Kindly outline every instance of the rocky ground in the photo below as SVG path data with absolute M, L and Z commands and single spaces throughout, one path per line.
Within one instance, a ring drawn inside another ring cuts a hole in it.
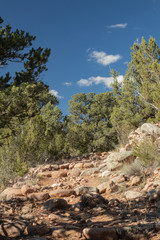
M 99 156 L 95 155 L 84 159 L 58 165 L 46 164 L 34 169 L 31 169 L 29 174 L 26 177 L 18 179 L 12 186 L 4 190 L 0 196 L 1 200 L 0 211 L 1 218 L 0 227 L 0 239 L 25 239 L 32 240 L 61 239 L 94 239 L 98 240 L 125 239 L 160 239 L 160 224 L 159 220 L 160 214 L 160 193 L 158 189 L 160 182 L 160 169 L 158 168 L 153 172 L 147 172 L 144 180 L 141 176 L 133 176 L 129 178 L 123 174 L 118 173 L 111 171 L 105 169 L 107 156 L 103 154 Z
M 73 159 L 69 161 L 64 160 L 59 164 L 47 163 L 36 168 L 32 168 L 25 177 L 17 179 L 6 189 L 0 194 L 0 214 L 1 218 L 0 223 L 0 239 L 34 240 L 65 239 L 76 240 L 80 239 L 103 240 L 142 240 L 149 239 L 156 240 L 160 239 L 160 168 L 148 169 L 140 176 L 137 171 L 130 176 L 120 170 L 124 162 L 130 165 L 134 160 L 131 149 L 121 149 L 121 151 L 108 153 L 96 154 L 91 154 L 82 158 Z

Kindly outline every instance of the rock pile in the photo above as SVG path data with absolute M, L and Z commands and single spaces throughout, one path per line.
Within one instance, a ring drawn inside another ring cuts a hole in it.
M 130 164 L 135 160 L 131 148 L 134 137 L 140 141 L 146 136 L 151 138 L 154 136 L 153 141 L 159 141 L 160 133 L 160 126 L 144 125 L 129 136 L 129 143 L 130 149 L 123 149 L 119 152 L 115 152 L 98 154 L 91 154 L 87 156 L 61 164 L 45 164 L 38 167 L 30 169 L 29 173 L 24 178 L 20 178 L 15 181 L 12 186 L 5 189 L 0 195 L 0 214 L 1 218 L 0 225 L 0 239 L 31 240 L 67 239 L 76 240 L 80 239 L 103 240 L 151 239 L 153 240 L 160 239 L 160 224 L 159 220 L 160 216 L 160 166 L 154 170 L 148 169 L 143 177 L 135 174 L 131 176 L 121 172 L 121 168 L 125 163 Z

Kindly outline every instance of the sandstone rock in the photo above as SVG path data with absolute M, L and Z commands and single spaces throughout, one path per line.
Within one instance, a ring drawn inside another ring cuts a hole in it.
M 38 201 L 45 201 L 50 198 L 50 197 L 49 193 L 44 192 L 40 192 L 38 193 L 32 193 L 28 195 L 28 198 L 31 199 Z
M 75 164 L 74 168 L 78 168 L 82 169 L 83 167 L 83 163 L 78 163 L 76 164 Z
M 83 166 L 83 168 L 94 168 L 94 167 L 93 163 L 84 163 Z
M 39 178 L 44 178 L 42 177 L 48 178 L 52 177 L 52 173 L 49 171 L 45 171 L 47 172 L 38 172 L 37 175 Z
M 52 166 L 49 164 L 45 165 L 44 165 L 41 170 L 42 172 L 47 171 L 52 171 Z
M 141 129 L 142 133 L 146 133 L 150 135 L 156 136 L 160 136 L 160 128 L 157 126 L 153 124 L 149 123 L 144 123 L 141 127 Z
M 59 165 L 57 164 L 53 164 L 55 165 L 51 165 L 53 171 L 54 170 L 59 170 Z
M 134 191 L 135 190 L 130 190 L 126 192 L 124 193 L 126 194 L 124 194 L 127 199 L 129 200 L 141 197 L 142 196 L 142 192 Z
M 56 239 L 68 239 L 68 240 L 70 239 L 75 240 L 80 239 L 82 234 L 80 233 L 82 232 L 77 231 L 73 229 L 74 230 L 68 230 L 61 228 L 62 229 L 57 229 L 53 230 L 52 234 L 52 238 L 53 237 Z
M 71 164 L 68 163 L 66 163 L 58 166 L 60 167 L 58 168 L 63 169 L 69 169 L 69 165 Z
M 73 169 L 75 165 L 75 163 L 73 162 L 69 164 L 69 169 Z
M 16 197 L 20 196 L 24 196 L 22 194 L 21 189 L 12 188 L 8 188 L 4 190 L 0 195 L 0 200 L 9 200 Z
M 62 172 L 57 173 L 57 178 L 67 177 L 67 172 L 66 171 L 62 171 Z
M 81 174 L 79 175 L 82 176 L 88 176 L 99 172 L 99 168 L 91 168 L 87 170 L 83 170 Z
M 97 240 L 118 240 L 118 237 L 115 229 L 113 228 L 85 228 L 84 230 L 83 228 L 83 233 L 86 239 Z
M 45 202 L 43 204 L 42 208 L 50 211 L 56 209 L 65 209 L 69 207 L 69 206 L 66 200 L 64 199 L 50 199 Z
M 131 183 L 129 184 L 132 186 L 138 185 L 141 181 L 141 177 L 139 176 L 134 176 L 132 179 Z
M 29 194 L 35 192 L 35 189 L 27 185 L 23 185 L 25 186 L 22 186 L 21 191 L 24 196 Z
M 105 161 L 108 169 L 109 170 L 113 171 L 114 170 L 119 168 L 125 163 L 129 163 L 134 160 L 135 157 L 133 156 L 132 151 L 125 151 L 123 152 L 114 152 L 109 155 Z
M 118 186 L 112 181 L 108 182 L 105 182 L 99 185 L 98 188 L 100 193 L 106 193 L 104 192 L 110 193 L 114 192 L 118 190 Z
M 153 184 L 152 182 L 150 183 L 148 183 L 144 186 L 143 191 L 147 191 Z
M 76 195 L 81 195 L 85 193 L 96 192 L 94 193 L 99 193 L 99 192 L 98 188 L 94 187 L 84 186 L 80 186 L 82 187 L 79 187 L 75 189 Z
M 21 221 L 15 220 L 11 221 L 6 221 L 2 223 L 1 222 L 0 229 L 0 235 L 3 236 L 12 238 L 17 237 L 19 237 L 24 231 L 25 227 L 25 223 Z
M 77 177 L 81 174 L 81 170 L 78 168 L 73 168 L 70 173 L 69 175 L 72 177 Z
M 21 213 L 23 214 L 26 214 L 32 211 L 32 204 L 29 204 L 25 206 L 21 209 Z
M 30 220 L 34 219 L 34 215 L 30 213 L 26 213 L 28 214 L 23 214 L 22 213 L 21 218 L 28 220 Z
M 111 171 L 107 170 L 106 169 L 103 173 L 102 171 L 101 177 L 104 178 L 110 176 L 112 174 Z
M 49 194 L 51 198 L 58 197 L 68 197 L 75 194 L 75 191 L 73 190 L 65 189 L 67 190 L 59 189 L 57 190 L 56 190 L 49 192 Z

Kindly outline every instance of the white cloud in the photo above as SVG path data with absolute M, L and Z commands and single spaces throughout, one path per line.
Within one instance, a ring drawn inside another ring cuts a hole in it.
M 114 79 L 111 77 L 104 77 L 99 76 L 95 77 L 90 77 L 87 79 L 81 79 L 76 83 L 81 87 L 86 86 L 86 87 L 90 86 L 94 84 L 96 85 L 100 84 L 104 84 L 106 87 L 111 88 L 111 83 L 113 83 Z M 118 82 L 122 82 L 123 80 L 123 76 L 121 75 L 117 77 Z
M 116 62 L 120 59 L 122 58 L 119 54 L 115 55 L 107 55 L 105 52 L 101 51 L 93 51 L 89 54 L 90 58 L 89 61 L 93 59 L 94 60 L 98 63 L 104 66 L 106 66 L 112 63 Z
M 71 86 L 73 84 L 70 82 L 64 82 L 63 84 L 66 86 Z
M 49 91 L 50 93 L 51 94 L 60 99 L 64 98 L 64 97 L 59 95 L 58 91 L 57 91 L 53 89 Z
M 108 26 L 108 28 L 122 28 L 122 29 L 126 28 L 128 24 L 126 23 L 120 23 L 122 24 L 117 24 Z

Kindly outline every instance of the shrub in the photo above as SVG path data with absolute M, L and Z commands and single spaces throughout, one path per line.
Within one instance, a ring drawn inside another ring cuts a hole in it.
M 137 157 L 138 157 L 140 161 L 144 167 L 153 167 L 160 164 L 160 151 L 158 147 L 150 140 L 146 141 L 144 141 L 140 144 L 135 143 L 133 147 L 134 149 L 134 150 L 133 154 Z
M 143 168 L 143 167 L 140 161 L 136 159 L 133 163 L 129 164 L 126 164 L 122 167 L 121 172 L 126 175 L 130 177 L 131 176 L 136 176 L 134 175 L 139 176 L 142 174 Z

